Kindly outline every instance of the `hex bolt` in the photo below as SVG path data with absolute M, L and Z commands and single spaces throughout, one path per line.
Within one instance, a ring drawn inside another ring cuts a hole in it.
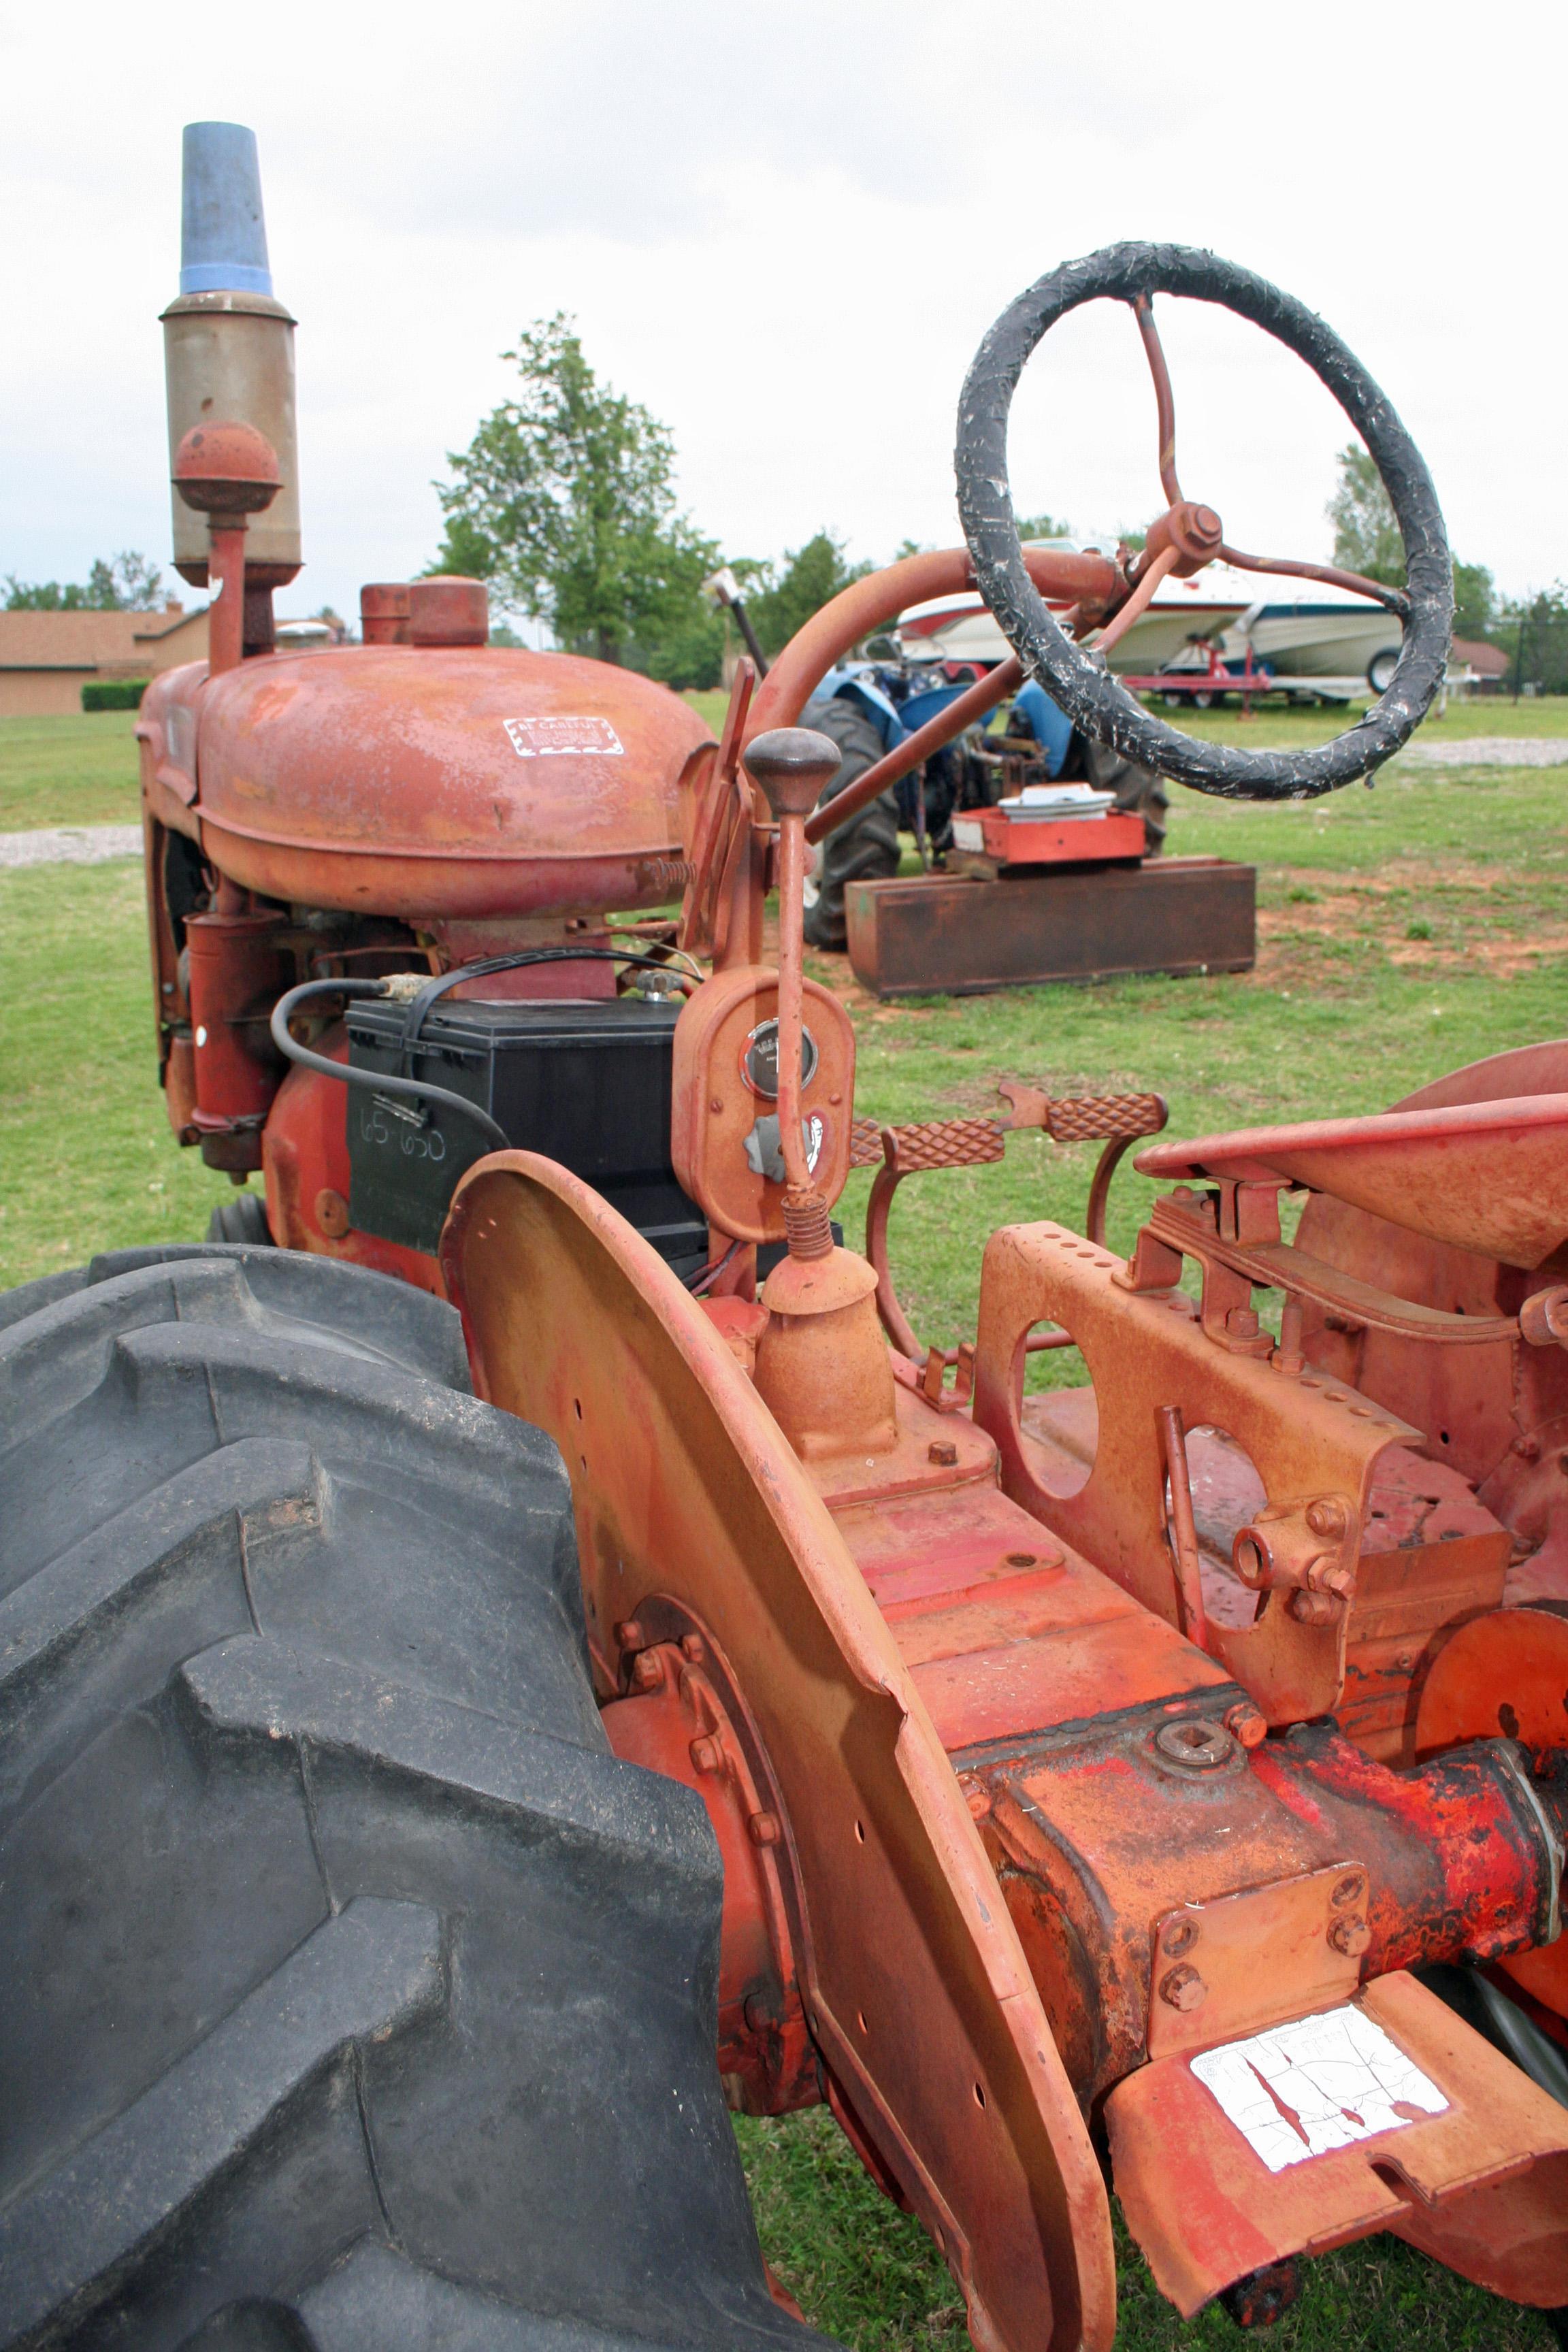
M 617 1622 L 613 1629 L 615 1638 L 621 1650 L 637 1650 L 644 1646 L 644 1633 L 640 1624 L 635 1618 Z
M 1313 1534 L 1322 1538 L 1341 1538 L 1346 1533 L 1348 1517 L 1343 1502 L 1337 1496 L 1315 1498 L 1308 1507 L 1306 1513 L 1307 1525 Z
M 941 1439 L 931 1441 L 928 1446 L 928 1461 L 934 1465 L 948 1467 L 956 1465 L 958 1459 L 958 1447 L 953 1440 Z
M 1206 1997 L 1206 1986 L 1195 1969 L 1182 1962 L 1166 1972 L 1160 1981 L 1158 1991 L 1161 2000 L 1183 2013 L 1189 2013 L 1201 2006 Z
M 1331 1900 L 1336 1907 L 1344 1907 L 1360 1901 L 1365 1893 L 1365 1879 L 1361 1872 L 1352 1872 L 1341 1878 L 1331 1891 Z
M 777 1815 L 770 1811 L 761 1811 L 751 1815 L 748 1821 L 748 1832 L 752 1843 L 760 1847 L 769 1847 L 780 1843 L 781 1827 Z
M 1299 1589 L 1291 1592 L 1289 1603 L 1289 1614 L 1300 1622 L 1322 1626 L 1337 1622 L 1342 1612 L 1342 1602 L 1331 1591 L 1315 1591 L 1304 1589 Z
M 1250 1307 L 1237 1307 L 1229 1310 L 1226 1318 L 1226 1329 L 1231 1336 L 1242 1339 L 1257 1338 L 1259 1328 L 1258 1313 Z
M 643 1650 L 635 1659 L 631 1673 L 631 1680 L 635 1689 L 647 1693 L 661 1686 L 664 1680 L 663 1664 L 655 1650 Z
M 704 1643 L 700 1636 L 689 1633 L 681 1639 L 680 1646 L 683 1656 L 689 1663 L 696 1664 L 703 1662 L 706 1654 Z
M 1244 1748 L 1251 1748 L 1260 1744 L 1267 1734 L 1267 1720 L 1258 1707 L 1249 1701 L 1240 1701 L 1227 1709 L 1224 1717 L 1225 1727 Z
M 1365 1919 L 1358 1916 L 1347 1916 L 1332 1920 L 1328 1930 L 1328 1940 L 1335 1950 L 1347 1957 L 1358 1958 L 1367 1950 L 1372 1940 L 1370 1928 Z
M 692 1762 L 698 1771 L 704 1774 L 717 1772 L 722 1761 L 722 1749 L 719 1739 L 709 1736 L 700 1736 L 689 1742 L 689 1752 Z
M 1189 1918 L 1174 1920 L 1164 1931 L 1162 1937 L 1163 1948 L 1167 1956 L 1173 1958 L 1189 1949 L 1197 1937 L 1199 1930 L 1196 1922 Z

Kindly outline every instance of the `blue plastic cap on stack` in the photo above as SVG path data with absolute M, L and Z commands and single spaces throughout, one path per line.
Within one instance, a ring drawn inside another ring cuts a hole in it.
M 188 124 L 184 129 L 181 295 L 228 289 L 271 295 L 274 289 L 268 264 L 256 137 L 252 130 L 237 124 L 212 121 Z

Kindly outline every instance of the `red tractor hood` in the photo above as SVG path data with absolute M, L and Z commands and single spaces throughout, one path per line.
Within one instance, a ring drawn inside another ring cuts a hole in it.
M 670 690 L 627 670 L 563 655 L 496 648 L 442 649 L 373 646 L 255 658 L 209 683 L 200 667 L 168 674 L 150 689 L 142 717 L 163 780 L 195 761 L 195 810 L 208 856 L 243 886 L 282 900 L 418 919 L 489 919 L 628 908 L 668 899 L 680 888 L 682 780 L 711 737 L 692 708 Z

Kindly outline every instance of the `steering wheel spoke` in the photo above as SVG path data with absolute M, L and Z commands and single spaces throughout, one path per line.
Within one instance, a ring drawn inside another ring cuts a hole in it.
M 1154 384 L 1157 407 L 1159 444 L 1158 470 L 1168 506 L 1175 507 L 1184 502 L 1175 464 L 1175 426 L 1173 393 L 1162 342 L 1153 319 L 1152 296 L 1141 292 L 1131 302 Z
M 1410 610 L 1408 595 L 1384 583 L 1337 567 L 1292 559 L 1261 557 L 1247 553 L 1222 543 L 1216 559 L 1240 570 L 1312 580 L 1350 589 L 1375 600 L 1404 621 Z
M 980 592 L 1023 665 L 1080 730 L 1126 758 L 1201 791 L 1250 800 L 1310 798 L 1370 774 L 1406 741 L 1436 694 L 1446 669 L 1453 607 L 1451 557 L 1436 495 L 1421 455 L 1377 384 L 1321 319 L 1268 282 L 1207 253 L 1172 245 L 1122 244 L 1063 265 L 1022 294 L 987 332 L 961 395 L 956 457 L 960 509 Z M 1156 291 L 1217 304 L 1251 321 L 1298 354 L 1334 395 L 1371 454 L 1394 509 L 1405 547 L 1408 587 L 1403 592 L 1328 565 L 1246 554 L 1226 544 L 1218 515 L 1183 498 L 1176 468 L 1173 391 L 1152 308 Z M 1148 712 L 1105 667 L 1102 655 L 1130 631 L 1169 572 L 1189 578 L 1215 559 L 1247 571 L 1331 583 L 1367 595 L 1404 622 L 1404 642 L 1391 684 L 1360 721 L 1327 744 L 1300 751 L 1247 751 L 1184 735 Z M 1156 392 L 1161 478 L 1169 508 L 1154 527 L 1131 591 L 1110 613 L 1092 654 L 1068 639 L 1029 578 L 1020 549 L 1008 485 L 1005 436 L 1011 399 L 1025 363 L 1049 328 L 1071 310 L 1100 298 L 1132 307 Z

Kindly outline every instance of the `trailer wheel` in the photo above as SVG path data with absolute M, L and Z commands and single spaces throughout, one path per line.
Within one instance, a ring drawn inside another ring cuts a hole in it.
M 610 1754 L 589 1683 L 567 1482 L 543 1435 L 471 1397 L 456 1313 L 420 1292 L 365 1270 L 269 1247 L 125 1252 L 19 1294 L 0 1343 L 4 1572 L 0 1579 L 0 1947 L 7 1994 L 0 2046 L 0 2346 L 250 2347 L 253 2352 L 361 2352 L 365 2346 L 794 2347 L 817 2342 L 771 2301 L 714 2062 L 721 1861 L 700 1800 Z
M 1366 674 L 1367 683 L 1373 694 L 1380 696 L 1385 692 L 1392 682 L 1399 659 L 1399 647 L 1384 647 L 1374 654 L 1369 663 Z
M 900 859 L 897 802 L 891 786 L 820 845 L 820 863 L 803 923 L 806 942 L 818 949 L 844 951 L 847 940 L 843 893 L 848 881 L 888 877 L 897 873 Z M 798 723 L 826 734 L 840 748 L 840 766 L 820 797 L 818 807 L 837 797 L 884 756 L 880 732 L 860 707 L 846 697 L 834 697 L 808 705 Z
M 1110 790 L 1116 794 L 1115 806 L 1119 812 L 1142 815 L 1144 824 L 1146 856 L 1153 856 L 1162 853 L 1167 828 L 1168 793 L 1163 777 L 1087 737 L 1081 738 L 1083 778 L 1098 790 Z
M 273 1240 L 267 1218 L 265 1200 L 261 1194 L 244 1190 L 217 1204 L 211 1213 L 207 1233 L 208 1242 L 261 1246 L 270 1245 Z

